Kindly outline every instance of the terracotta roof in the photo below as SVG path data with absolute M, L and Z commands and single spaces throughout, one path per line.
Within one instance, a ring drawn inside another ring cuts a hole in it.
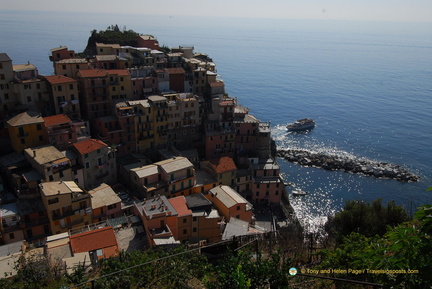
M 106 72 L 110 75 L 116 74 L 117 75 L 130 75 L 130 72 L 128 70 L 124 69 L 117 69 L 113 70 L 109 70 Z
M 77 82 L 77 81 L 69 77 L 68 77 L 61 75 L 53 75 L 51 76 L 44 76 L 46 80 L 52 84 L 59 84 L 64 83 Z
M 177 212 L 179 217 L 190 215 L 192 215 L 192 211 L 188 209 L 186 202 L 186 200 L 184 196 L 180 196 L 178 197 L 172 198 L 168 199 L 168 200 Z
M 96 139 L 91 139 L 83 141 L 76 143 L 73 144 L 73 145 L 78 151 L 81 155 L 84 155 L 90 153 L 99 149 L 107 147 L 108 145 L 101 141 Z
M 186 71 L 182 68 L 168 68 L 166 69 L 169 74 L 184 74 L 185 72 Z
M 20 114 L 10 119 L 7 123 L 12 126 L 21 126 L 25 125 L 34 124 L 44 123 L 44 120 L 40 113 L 31 111 L 27 111 Z
M 43 118 L 45 122 L 45 126 L 47 127 L 61 124 L 68 123 L 72 122 L 70 118 L 63 114 L 59 114 L 59 115 L 50 116 L 46 117 Z
M 234 170 L 238 169 L 237 168 L 232 158 L 228 157 L 225 156 L 218 159 L 212 160 L 210 161 L 213 166 L 215 170 L 218 174 Z
M 212 82 L 210 83 L 210 87 L 222 87 L 224 86 L 224 82 L 218 81 L 216 82 Z
M 107 70 L 101 69 L 86 69 L 84 70 L 79 70 L 77 74 L 78 75 L 84 78 L 93 78 L 102 77 L 106 77 L 108 74 Z
M 232 100 L 229 100 L 221 102 L 220 101 L 219 106 L 232 106 L 234 105 L 234 101 Z
M 70 236 L 70 240 L 71 248 L 73 253 L 88 252 L 96 250 L 101 249 L 107 248 L 109 250 L 103 250 L 105 257 L 111 257 L 117 255 L 118 247 L 118 245 L 113 228 L 111 226 L 78 234 Z M 112 250 L 116 248 L 117 250 Z

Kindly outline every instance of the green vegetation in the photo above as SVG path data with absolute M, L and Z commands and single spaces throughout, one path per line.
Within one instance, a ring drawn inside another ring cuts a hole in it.
M 283 260 L 282 256 L 279 252 L 271 254 L 268 258 L 263 258 L 262 254 L 258 253 L 255 259 L 251 251 L 246 250 L 236 253 L 232 252 L 225 258 L 215 266 L 213 271 L 209 272 L 205 277 L 204 281 L 206 288 L 217 289 L 269 288 L 288 288 L 289 271 L 291 260 Z
M 96 42 L 97 43 L 114 44 L 118 44 L 122 46 L 130 46 L 137 47 L 137 37 L 140 34 L 132 30 L 126 30 L 125 26 L 121 31 L 117 24 L 109 26 L 106 30 L 101 30 L 98 32 L 95 30 L 91 31 L 91 35 L 88 40 L 87 46 L 84 52 L 87 55 L 95 55 Z
M 432 206 L 428 205 L 420 208 L 416 213 L 413 220 L 401 224 L 393 228 L 389 228 L 383 236 L 367 237 L 361 234 L 354 232 L 343 238 L 341 245 L 337 248 L 333 250 L 322 250 L 320 253 L 323 258 L 319 268 L 324 269 L 328 268 L 350 270 L 365 270 L 355 276 L 352 274 L 339 274 L 332 276 L 339 278 L 352 278 L 384 284 L 386 288 L 430 288 L 432 285 L 432 244 L 431 240 L 432 228 Z M 336 288 L 353 288 L 351 287 L 344 287 L 342 283 Z M 383 270 L 373 272 L 368 270 Z
M 372 204 L 360 201 L 347 201 L 342 211 L 336 213 L 334 217 L 330 217 L 326 225 L 326 229 L 330 236 L 330 238 L 335 240 L 337 244 L 341 242 L 344 237 L 348 236 L 353 232 L 361 234 L 367 237 L 372 237 L 376 235 L 383 236 L 386 232 L 388 226 L 393 227 L 411 219 L 410 218 L 403 207 L 396 205 L 393 201 L 388 203 L 386 207 L 382 205 L 382 199 L 376 199 Z

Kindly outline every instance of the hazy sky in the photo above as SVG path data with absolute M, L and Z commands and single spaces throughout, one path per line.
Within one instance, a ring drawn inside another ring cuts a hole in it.
M 53 0 L 0 0 L 0 10 L 40 10 L 61 11 L 115 13 L 128 13 L 148 15 L 163 15 L 178 16 L 190 15 L 234 17 L 306 19 L 340 19 L 363 20 L 408 21 L 432 22 L 432 0 L 307 0 L 197 0 L 159 0 L 155 1 L 137 0 L 120 1 L 116 0 L 75 0 L 71 1 Z

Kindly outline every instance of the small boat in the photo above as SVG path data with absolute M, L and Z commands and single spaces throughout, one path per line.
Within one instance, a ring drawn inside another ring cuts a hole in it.
M 297 188 L 296 188 L 292 190 L 292 194 L 295 196 L 303 196 L 307 195 L 307 192 L 301 190 Z
M 301 119 L 297 120 L 293 123 L 288 124 L 287 127 L 288 131 L 301 131 L 311 129 L 315 127 L 315 123 L 313 119 L 303 118 L 305 119 Z

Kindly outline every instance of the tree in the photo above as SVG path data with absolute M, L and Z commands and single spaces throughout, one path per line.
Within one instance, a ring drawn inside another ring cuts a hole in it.
M 338 243 L 342 242 L 343 237 L 348 235 L 353 232 L 359 233 L 368 237 L 372 237 L 376 235 L 382 236 L 387 232 L 387 226 L 394 227 L 403 222 L 410 220 L 410 218 L 404 208 L 395 204 L 394 201 L 388 202 L 387 206 L 382 206 L 382 199 L 379 198 L 371 203 L 359 201 L 347 201 L 342 211 L 338 212 L 332 217 L 330 217 L 325 227 L 330 236 Z
M 365 271 L 360 275 L 355 275 L 355 278 L 385 284 L 385 288 L 430 288 L 432 285 L 432 244 L 431 240 L 432 230 L 432 206 L 426 205 L 419 208 L 414 216 L 414 220 L 403 223 L 393 228 L 389 227 L 387 232 L 381 237 L 367 237 L 361 234 L 354 232 L 344 238 L 340 246 L 334 250 L 322 250 L 323 261 L 320 265 L 321 270 L 330 268 L 339 269 L 354 269 L 383 270 L 376 273 Z M 354 278 L 349 273 L 344 276 L 339 274 L 337 277 L 342 278 Z

